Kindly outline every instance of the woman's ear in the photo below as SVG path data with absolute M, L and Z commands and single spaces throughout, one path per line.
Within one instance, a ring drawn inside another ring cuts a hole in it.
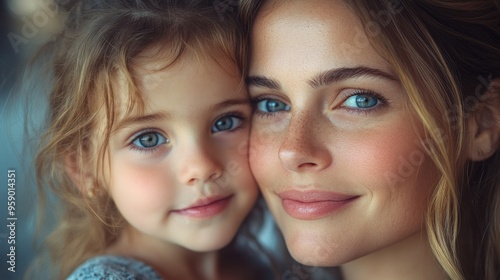
M 486 159 L 493 155 L 500 147 L 500 78 L 496 78 L 491 82 L 487 91 L 480 97 L 473 116 L 468 120 L 468 132 L 470 136 L 469 141 L 468 156 L 470 160 L 477 161 L 481 161 Z

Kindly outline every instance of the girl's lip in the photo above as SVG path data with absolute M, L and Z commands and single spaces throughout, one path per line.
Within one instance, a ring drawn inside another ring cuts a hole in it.
M 338 211 L 344 208 L 358 198 L 358 195 L 351 195 L 332 192 L 311 190 L 307 191 L 289 190 L 277 194 L 281 199 L 284 210 L 293 218 L 304 220 L 313 220 L 318 219 Z
M 171 212 L 173 213 L 189 217 L 202 218 L 207 218 L 212 217 L 222 212 L 226 208 L 230 201 L 233 195 L 223 197 L 219 196 L 202 199 L 198 200 L 193 204 L 185 208 L 174 210 Z

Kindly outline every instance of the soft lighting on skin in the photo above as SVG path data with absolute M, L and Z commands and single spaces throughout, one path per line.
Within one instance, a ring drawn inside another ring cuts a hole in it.
M 365 34 L 355 32 L 363 29 L 356 16 L 340 1 L 287 1 L 278 5 L 266 4 L 260 11 L 255 22 L 252 37 L 252 57 L 247 81 L 251 98 L 256 106 L 252 124 L 250 159 L 252 170 L 272 213 L 283 234 L 291 254 L 300 263 L 316 266 L 335 266 L 348 264 L 361 269 L 387 269 L 377 264 L 388 256 L 394 256 L 405 246 L 428 261 L 417 260 L 418 268 L 434 266 L 434 259 L 427 244 L 421 242 L 426 240 L 423 223 L 427 200 L 435 185 L 437 176 L 434 164 L 424 155 L 419 140 L 423 130 L 415 115 L 407 109 L 407 98 L 391 65 L 380 56 L 370 44 L 358 44 L 367 39 Z M 416 260 L 404 255 L 390 267 L 413 265 Z M 421 156 L 408 173 L 400 172 L 417 151 Z M 349 52 L 345 53 L 345 45 L 349 46 Z

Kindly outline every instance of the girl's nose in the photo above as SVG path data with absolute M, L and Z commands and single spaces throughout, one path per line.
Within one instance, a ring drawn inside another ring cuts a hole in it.
M 180 161 L 181 167 L 179 170 L 179 175 L 181 182 L 187 185 L 194 185 L 215 180 L 221 176 L 223 172 L 223 166 L 215 156 L 216 152 L 215 149 L 211 149 L 207 146 L 198 145 L 194 145 L 190 147 L 185 155 L 180 155 L 185 158 Z

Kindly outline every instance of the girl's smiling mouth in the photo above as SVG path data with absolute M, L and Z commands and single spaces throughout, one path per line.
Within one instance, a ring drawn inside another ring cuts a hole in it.
M 208 198 L 201 199 L 197 201 L 193 204 L 185 208 L 176 210 L 172 210 L 172 212 L 177 214 L 189 217 L 198 218 L 210 218 L 220 213 L 225 210 L 231 199 L 232 199 L 233 195 L 229 195 L 224 197 L 219 196 Z

